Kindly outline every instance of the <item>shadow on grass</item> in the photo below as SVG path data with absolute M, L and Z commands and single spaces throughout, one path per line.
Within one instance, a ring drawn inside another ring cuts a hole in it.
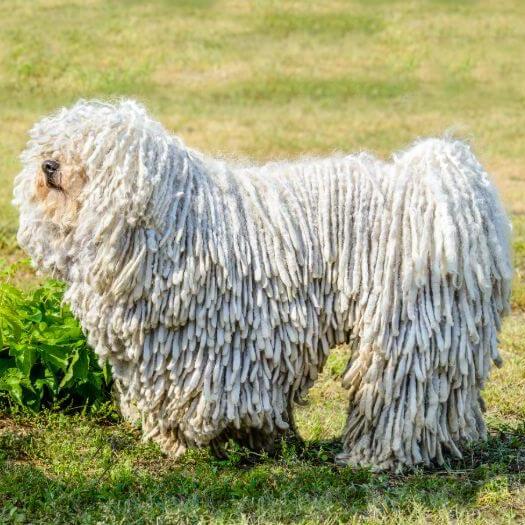
M 176 462 L 161 455 L 154 445 L 137 444 L 136 435 L 116 430 L 114 435 L 105 427 L 97 449 L 83 461 L 41 457 L 43 451 L 33 450 L 38 436 L 29 431 L 20 436 L 4 432 L 0 440 L 0 522 L 19 521 L 69 523 L 88 521 L 148 523 L 152 521 L 186 523 L 200 521 L 238 522 L 242 520 L 274 522 L 321 520 L 347 521 L 357 517 L 392 513 L 403 516 L 412 516 L 416 509 L 425 514 L 475 509 L 493 495 L 495 499 L 525 485 L 525 425 L 515 428 L 498 428 L 487 442 L 474 444 L 464 449 L 464 459 L 452 461 L 442 469 L 417 469 L 402 475 L 380 474 L 336 466 L 332 460 L 341 447 L 338 441 L 313 441 L 303 446 L 293 441 L 283 442 L 280 454 L 273 458 L 255 455 L 233 446 L 228 460 L 215 460 L 205 451 L 191 451 L 181 460 Z
M 509 426 L 501 426 L 490 430 L 487 441 L 465 443 L 462 448 L 463 459 L 459 459 L 448 457 L 445 464 L 441 466 L 437 465 L 427 468 L 408 469 L 401 477 L 422 472 L 429 474 L 464 472 L 471 471 L 484 466 L 488 467 L 497 465 L 503 466 L 510 472 L 525 473 L 525 422 L 515 427 Z M 300 458 L 304 461 L 314 465 L 328 462 L 334 462 L 336 454 L 341 451 L 341 444 L 339 439 L 323 440 L 315 440 L 305 443 L 291 438 L 286 441 L 285 446 L 290 446 L 297 450 Z

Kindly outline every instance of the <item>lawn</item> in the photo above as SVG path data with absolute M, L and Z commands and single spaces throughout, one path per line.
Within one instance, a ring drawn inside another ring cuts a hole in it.
M 512 314 L 506 321 L 500 338 L 505 367 L 495 370 L 485 392 L 491 436 L 487 443 L 471 445 L 463 458 L 435 471 L 419 470 L 396 476 L 335 467 L 332 460 L 344 418 L 345 394 L 337 382 L 347 356 L 343 347 L 335 350 L 318 385 L 312 390 L 308 406 L 300 408 L 298 419 L 306 448 L 286 442 L 278 458 L 252 456 L 234 448 L 228 461 L 213 460 L 206 451 L 193 451 L 177 462 L 163 456 L 155 445 L 140 443 L 139 433 L 120 421 L 110 408 L 93 415 L 46 413 L 37 416 L 0 414 L 0 523 L 347 523 L 511 523 L 525 520 L 525 165 L 525 2 L 518 0 L 435 0 L 224 1 L 2 0 L 0 14 L 0 257 L 12 261 L 22 257 L 15 244 L 16 214 L 10 204 L 12 183 L 29 126 L 40 116 L 80 98 L 134 97 L 144 102 L 155 116 L 193 147 L 235 158 L 270 159 L 369 149 L 384 157 L 420 136 L 451 132 L 472 142 L 475 151 L 492 175 L 513 221 L 516 270 Z M 25 287 L 37 281 L 34 274 L 26 271 L 20 280 Z

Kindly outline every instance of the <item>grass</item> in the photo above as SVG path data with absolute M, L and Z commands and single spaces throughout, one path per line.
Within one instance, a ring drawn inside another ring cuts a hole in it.
M 3 0 L 0 19 L 0 258 L 20 259 L 14 240 L 16 213 L 10 205 L 12 182 L 29 126 L 42 115 L 79 98 L 131 96 L 144 102 L 165 125 L 183 137 L 189 145 L 217 154 L 263 159 L 370 149 L 383 156 L 406 145 L 417 136 L 437 134 L 450 129 L 471 140 L 481 160 L 491 172 L 513 221 L 516 270 L 512 316 L 506 320 L 500 339 L 506 366 L 494 371 L 486 392 L 491 439 L 466 451 L 465 459 L 439 471 L 415 471 L 399 477 L 337 468 L 331 462 L 344 419 L 345 393 L 338 385 L 338 375 L 345 363 L 345 349 L 335 350 L 318 385 L 311 392 L 309 406 L 299 409 L 299 426 L 308 446 L 303 452 L 289 443 L 279 458 L 255 458 L 235 449 L 227 462 L 215 461 L 202 451 L 189 453 L 179 464 L 163 456 L 154 445 L 140 443 L 138 432 L 110 417 L 57 414 L 0 416 L 0 522 L 13 523 L 244 523 L 408 523 L 509 523 L 525 520 L 525 212 L 524 139 L 525 105 L 525 3 L 520 0 L 410 0 L 261 1 L 250 3 L 239 0 L 120 1 L 110 0 Z M 26 272 L 24 285 L 36 277 Z
M 491 435 L 487 443 L 474 444 L 464 451 L 464 460 L 451 462 L 443 470 L 417 470 L 401 476 L 378 474 L 334 466 L 333 457 L 338 449 L 337 437 L 344 420 L 345 393 L 335 381 L 344 366 L 345 354 L 343 347 L 334 352 L 319 383 L 311 392 L 309 405 L 299 410 L 298 424 L 308 444 L 303 450 L 292 443 L 284 443 L 282 454 L 276 458 L 249 455 L 243 450 L 232 448 L 229 460 L 220 461 L 210 457 L 206 451 L 190 451 L 180 462 L 164 457 L 155 445 L 140 442 L 138 431 L 101 413 L 100 417 L 49 413 L 38 416 L 10 416 L 0 421 L 0 461 L 3 473 L 0 478 L 0 521 L 42 523 L 304 523 L 447 523 L 451 520 L 462 523 L 512 523 L 525 519 L 525 442 L 524 407 L 520 400 L 524 386 L 523 347 L 505 346 L 504 353 L 512 375 L 521 382 L 508 389 L 496 378 L 489 388 Z M 507 321 L 506 337 L 525 339 L 525 326 L 515 316 Z

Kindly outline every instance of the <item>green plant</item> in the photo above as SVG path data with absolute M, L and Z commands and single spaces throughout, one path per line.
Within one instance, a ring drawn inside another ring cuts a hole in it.
M 11 405 L 26 407 L 33 411 L 46 407 L 58 406 L 83 407 L 98 405 L 109 398 L 111 378 L 108 364 L 100 367 L 94 353 L 89 347 L 78 323 L 67 306 L 62 303 L 64 284 L 51 280 L 27 292 L 18 288 L 12 282 L 17 267 L 3 267 L 0 271 L 0 391 L 3 401 Z

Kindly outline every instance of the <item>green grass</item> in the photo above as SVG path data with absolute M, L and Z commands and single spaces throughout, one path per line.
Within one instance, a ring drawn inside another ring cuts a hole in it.
M 308 443 L 304 449 L 292 443 L 284 443 L 282 454 L 275 458 L 252 455 L 233 447 L 228 461 L 217 461 L 205 451 L 191 451 L 179 462 L 163 456 L 155 445 L 141 443 L 139 432 L 123 423 L 115 424 L 112 419 L 48 413 L 35 417 L 23 416 L 7 417 L 0 421 L 0 521 L 47 523 L 158 523 L 345 523 L 353 521 L 367 523 L 448 523 L 450 519 L 463 523 L 515 522 L 525 519 L 525 433 L 523 405 L 518 409 L 525 385 L 523 367 L 510 373 L 521 376 L 521 384 L 514 384 L 515 392 L 493 382 L 489 388 L 491 435 L 487 443 L 475 444 L 465 450 L 465 460 L 452 462 L 439 471 L 417 470 L 401 476 L 378 474 L 334 466 L 333 457 L 339 446 L 335 438 L 343 425 L 345 394 L 335 381 L 344 366 L 345 354 L 343 348 L 334 351 L 320 382 L 312 391 L 309 406 L 299 409 L 298 424 Z M 523 346 L 504 346 L 506 360 L 520 359 L 523 366 Z M 515 317 L 507 321 L 510 333 L 524 340 L 525 328 Z
M 505 323 L 501 338 L 505 367 L 495 370 L 486 390 L 492 439 L 467 450 L 464 461 L 452 463 L 444 471 L 419 471 L 402 476 L 379 475 L 334 467 L 332 459 L 345 415 L 345 395 L 337 380 L 345 361 L 344 348 L 334 352 L 319 384 L 311 392 L 309 405 L 299 410 L 299 426 L 308 448 L 301 452 L 289 444 L 279 458 L 255 458 L 235 449 L 229 462 L 217 462 L 202 451 L 189 453 L 179 464 L 163 456 L 154 445 L 140 443 L 138 432 L 110 419 L 73 415 L 5 416 L 0 419 L 0 522 L 61 523 L 188 523 L 206 522 L 255 523 L 343 523 L 355 521 L 370 523 L 508 523 L 525 520 L 525 260 L 525 90 L 525 3 L 520 0 L 411 0 L 243 1 L 238 0 L 130 1 L 100 0 L 3 0 L 0 13 L 0 258 L 20 259 L 14 240 L 16 213 L 10 204 L 13 178 L 20 166 L 17 159 L 26 139 L 26 130 L 41 116 L 78 98 L 131 96 L 143 101 L 166 126 L 176 132 L 191 146 L 211 152 L 260 159 L 371 149 L 384 157 L 420 135 L 438 134 L 450 129 L 471 140 L 478 155 L 491 172 L 513 220 L 516 269 L 512 315 Z M 26 271 L 22 285 L 35 281 L 34 275 Z

